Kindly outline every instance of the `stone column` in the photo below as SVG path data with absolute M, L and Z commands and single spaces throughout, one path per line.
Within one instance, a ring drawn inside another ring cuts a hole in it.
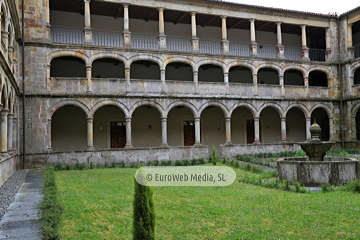
M 305 94 L 307 98 L 308 96 L 309 98 L 309 81 L 308 77 L 304 77 Z
M 286 142 L 287 140 L 286 124 L 286 117 L 281 117 L 281 142 Z
M 51 37 L 50 32 L 51 28 L 50 21 L 50 8 L 49 1 L 51 0 L 46 0 L 45 3 L 45 17 L 46 31 L 47 29 L 46 36 L 46 41 L 49 43 L 51 43 Z
M 168 147 L 167 138 L 167 117 L 163 117 L 161 118 L 162 126 L 162 142 L 161 147 Z
M 158 9 L 159 13 L 159 34 L 158 41 L 159 49 L 161 49 L 166 50 L 167 48 L 166 42 L 166 38 L 164 24 L 164 8 L 160 8 Z
M 357 142 L 357 131 L 360 131 L 360 129 L 356 129 L 356 117 L 351 117 L 351 118 L 350 122 L 351 120 L 350 133 L 351 131 L 350 135 L 351 141 L 356 142 Z
M 8 59 L 11 72 L 13 69 L 12 64 L 13 66 L 13 58 L 14 52 L 14 48 L 13 46 L 9 46 L 8 49 Z
M 255 35 L 256 37 L 255 32 L 255 19 L 250 19 L 250 35 L 251 39 L 249 40 L 251 40 L 250 47 L 250 56 L 256 57 L 258 56 L 257 51 L 257 45 Z
M 192 48 L 192 52 L 199 52 L 199 38 L 197 38 L 196 25 L 196 12 L 191 12 L 191 23 L 192 35 L 191 42 Z
M 302 49 L 301 56 L 303 61 L 310 61 L 309 56 L 309 48 L 307 47 L 306 34 L 306 25 L 301 25 L 302 41 Z
M 8 136 L 7 145 L 7 149 L 10 150 L 8 151 L 13 150 L 13 121 L 14 115 L 13 113 L 9 113 L 7 117 L 8 125 L 8 130 L 7 132 Z
M 8 141 L 8 116 L 7 118 L 9 110 L 5 109 L 2 109 L 0 113 L 0 152 L 4 153 L 7 152 Z
M 258 96 L 258 87 L 257 78 L 257 74 L 253 74 L 253 78 L 254 92 L 254 96 Z
M 224 72 L 224 77 L 225 89 L 226 87 L 225 92 L 225 94 L 228 95 L 230 94 L 229 78 L 229 74 L 228 72 Z
M 132 131 L 131 123 L 132 119 L 131 117 L 127 117 L 125 118 L 126 124 L 126 143 L 125 148 L 130 148 L 134 147 L 132 145 L 132 138 L 131 134 L 132 136 L 131 129 Z
M 125 92 L 128 93 L 132 92 L 131 91 L 131 87 L 130 74 L 130 68 L 125 68 L 125 76 L 126 84 L 126 88 Z
M 281 87 L 281 94 L 284 98 L 285 94 L 284 81 L 284 76 L 279 76 L 279 84 Z
M 306 117 L 306 140 L 311 140 L 311 134 L 310 130 L 311 124 L 311 117 Z
M 284 50 L 285 47 L 284 47 L 282 43 L 282 39 L 281 24 L 282 22 L 279 21 L 275 24 L 277 24 L 277 43 L 278 41 L 277 48 L 277 58 L 281 59 L 285 59 Z
M 259 144 L 260 142 L 260 119 L 259 117 L 255 117 L 254 120 L 254 125 L 255 139 L 254 144 Z
M 347 29 L 347 48 L 348 54 L 350 58 L 354 58 L 354 51 L 352 31 L 352 25 L 354 24 L 350 23 L 352 24 L 348 24 Z
M 193 71 L 193 76 L 194 84 L 195 94 L 199 94 L 199 90 L 198 77 L 198 71 Z
M 5 31 L 1 31 L 1 35 L 3 43 L 4 43 L 5 57 L 6 59 L 8 56 L 8 50 L 9 36 L 9 32 Z
M 51 131 L 52 119 L 50 118 L 46 120 L 48 121 L 47 125 L 47 145 L 48 151 L 52 151 L 51 136 Z
M 93 145 L 93 117 L 87 117 L 87 150 L 95 150 L 95 149 Z
M 165 83 L 166 77 L 166 70 L 162 69 L 161 71 L 160 69 L 160 76 L 162 85 L 161 86 L 161 93 L 166 93 L 166 81 Z
M 51 92 L 52 90 L 51 75 L 51 66 L 49 63 L 47 66 L 47 71 L 46 86 L 47 92 Z
M 227 39 L 227 31 L 226 20 L 227 16 L 221 16 L 222 22 L 222 54 L 229 54 L 229 41 Z
M 226 135 L 226 141 L 225 145 L 231 145 L 231 117 L 225 117 L 225 121 Z
M 84 34 L 85 32 L 84 43 L 87 44 L 92 44 L 92 35 L 90 11 L 90 0 L 84 0 L 84 7 L 85 23 Z
M 131 48 L 131 33 L 129 29 L 129 11 L 128 9 L 129 3 L 125 3 L 123 4 L 124 8 L 124 23 L 123 40 L 123 46 Z
M 326 61 L 330 61 L 331 59 L 331 32 L 330 28 L 326 28 Z
M 194 118 L 195 124 L 194 122 L 195 126 L 195 145 L 201 145 L 201 142 L 200 138 L 201 140 L 200 131 L 200 117 L 196 117 Z
M 329 139 L 330 137 L 329 141 L 333 141 L 335 140 L 334 137 L 335 137 L 334 134 L 335 136 L 334 123 L 334 118 L 329 118 Z
M 15 118 L 14 116 L 13 121 L 13 126 L 14 124 L 13 133 L 13 145 L 12 145 L 14 150 L 17 150 L 18 149 L 18 145 L 17 143 L 18 139 L 17 134 L 18 136 L 18 118 Z
M 90 93 L 93 91 L 92 82 L 92 66 L 88 66 L 90 65 L 86 66 L 86 70 L 87 86 L 87 92 Z

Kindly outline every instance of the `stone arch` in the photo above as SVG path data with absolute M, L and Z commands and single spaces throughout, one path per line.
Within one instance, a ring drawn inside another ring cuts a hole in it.
M 164 70 L 165 69 L 164 67 L 163 60 L 157 56 L 153 55 L 148 55 L 142 54 L 144 55 L 139 55 L 133 56 L 130 58 L 128 60 L 125 64 L 125 68 L 130 68 L 132 63 L 138 61 L 144 60 L 147 61 L 151 61 L 157 63 L 159 66 L 160 70 Z
M 79 101 L 75 100 L 63 100 L 59 102 L 58 102 L 50 107 L 48 111 L 48 118 L 51 119 L 54 113 L 59 109 L 64 106 L 71 105 L 79 108 L 84 112 L 86 116 L 89 116 L 89 110 L 87 106 L 83 103 Z
M 101 107 L 108 106 L 114 106 L 119 108 L 125 115 L 125 117 L 129 117 L 129 111 L 126 105 L 118 100 L 101 100 L 94 104 L 94 105 L 89 111 L 89 117 L 93 117 L 97 110 L 101 108 Z
M 328 68 L 322 67 L 315 66 L 317 67 L 313 67 L 309 68 L 305 77 L 309 77 L 309 74 L 313 71 L 317 71 L 324 72 L 327 76 L 327 78 L 328 82 L 331 78 L 332 80 L 332 74 L 331 72 Z
M 360 109 L 360 103 L 359 102 L 353 106 L 351 112 L 351 117 L 356 117 L 357 113 Z
M 223 111 L 225 118 L 228 117 L 230 117 L 229 111 L 228 109 L 223 103 L 214 101 L 210 101 L 205 103 L 199 108 L 198 113 L 199 115 L 195 117 L 200 117 L 202 113 L 206 108 L 210 106 L 214 106 L 218 107 Z
M 254 65 L 251 64 L 246 62 L 237 61 L 233 61 L 229 63 L 225 68 L 224 72 L 229 72 L 229 71 L 232 67 L 239 66 L 247 68 L 251 70 L 252 74 L 255 74 L 256 73 L 256 69 Z
M 9 90 L 8 85 L 6 79 L 4 79 L 3 86 L 1 90 L 1 94 L 0 95 L 1 99 L 1 103 L 2 103 L 2 99 L 4 99 L 4 103 L 2 107 L 2 109 L 8 109 L 9 107 Z
M 79 51 L 59 50 L 57 50 L 48 54 L 48 65 L 51 65 L 51 61 L 56 58 L 61 57 L 66 57 L 66 56 L 79 58 L 83 60 L 87 66 L 88 64 L 89 66 L 89 60 L 88 56 L 84 53 Z
M 356 62 L 354 63 L 350 66 L 349 73 L 349 77 L 354 77 L 354 75 L 357 69 L 358 70 L 360 67 L 360 62 Z
M 277 70 L 278 76 L 283 76 L 283 71 L 279 65 L 275 64 L 264 63 L 259 65 L 255 68 L 255 74 L 258 74 L 258 71 L 263 68 L 267 68 L 274 69 L 276 72 Z
M 166 113 L 162 105 L 155 101 L 147 100 L 142 100 L 133 104 L 129 109 L 128 115 L 130 118 L 138 107 L 139 107 L 148 105 L 153 107 L 158 110 L 161 116 L 162 117 L 166 117 Z
M 226 69 L 226 67 L 225 63 L 221 62 L 220 60 L 214 59 L 206 59 L 198 61 L 195 65 L 194 71 L 199 71 L 199 68 L 203 65 L 209 64 L 218 66 L 222 68 L 223 72 L 224 73 Z
M 88 62 L 91 66 L 92 65 L 94 61 L 100 59 L 105 58 L 109 58 L 121 61 L 124 65 L 125 66 L 126 66 L 128 59 L 124 56 L 115 52 L 99 52 L 101 53 L 96 53 L 90 56 L 88 60 Z
M 329 118 L 333 118 L 333 113 L 332 109 L 328 106 L 323 104 L 315 104 L 310 110 L 310 117 L 311 115 L 315 109 L 320 108 L 322 108 L 327 113 Z
M 10 87 L 9 92 L 9 113 L 13 114 L 14 112 L 15 96 L 14 90 L 13 87 Z
M 256 116 L 253 117 L 260 117 L 260 115 L 263 109 L 265 109 L 267 107 L 271 107 L 275 109 L 278 113 L 280 117 L 280 118 L 285 117 L 284 112 L 285 112 L 283 108 L 279 105 L 275 103 L 269 102 L 265 103 L 258 109 Z
M 284 112 L 284 116 L 287 116 L 287 113 L 293 108 L 297 108 L 299 109 L 304 113 L 305 117 L 311 117 L 311 114 L 307 107 L 301 104 L 290 104 L 285 110 Z
M 286 71 L 291 70 L 295 70 L 300 71 L 303 75 L 303 77 L 306 77 L 307 73 L 306 69 L 304 67 L 296 65 L 292 66 L 293 65 L 290 65 L 283 68 L 283 73 L 284 75 Z
M 196 67 L 194 61 L 192 59 L 185 57 L 171 57 L 166 59 L 165 59 L 163 63 L 164 70 L 165 68 L 166 70 L 166 66 L 171 63 L 175 62 L 179 62 L 190 65 L 192 68 L 194 72 Z
M 237 103 L 235 104 L 230 108 L 229 113 L 231 117 L 233 113 L 237 108 L 242 107 L 244 107 L 248 109 L 249 109 L 253 116 L 254 118 L 257 114 L 257 112 L 255 106 L 251 105 L 253 104 L 247 103 Z
M 185 101 L 175 101 L 177 102 L 173 102 L 166 107 L 166 112 L 165 110 L 166 116 L 167 116 L 170 111 L 175 107 L 180 106 L 184 106 L 190 109 L 193 114 L 194 117 L 199 116 L 201 115 L 198 115 L 198 112 L 196 108 L 191 102 Z

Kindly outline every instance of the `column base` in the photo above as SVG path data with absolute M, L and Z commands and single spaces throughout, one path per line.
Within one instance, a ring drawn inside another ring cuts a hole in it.
M 134 147 L 131 145 L 127 145 L 123 148 L 128 149 L 132 149 Z
M 301 55 L 302 61 L 310 61 L 309 54 L 309 48 L 305 47 L 303 47 L 301 51 Z
M 158 45 L 160 50 L 166 50 L 167 48 L 166 39 L 166 35 L 164 34 L 160 34 L 158 38 Z
M 355 49 L 352 45 L 352 47 L 348 47 L 347 50 L 347 54 L 350 59 L 354 59 L 354 53 Z
M 262 143 L 260 141 L 256 141 L 252 144 L 257 145 Z
M 96 149 L 95 150 L 94 146 L 88 146 L 86 150 L 89 151 L 95 151 Z
M 284 56 L 285 50 L 284 52 L 285 47 L 282 45 L 278 45 L 277 48 L 277 58 L 280 59 L 285 59 L 285 54 Z
M 131 32 L 129 31 L 123 31 L 123 47 L 131 48 L 132 47 L 131 42 Z
M 226 55 L 229 54 L 229 41 L 227 40 L 222 40 L 222 54 Z
M 232 142 L 230 141 L 228 141 L 224 143 L 223 146 L 228 146 L 232 145 Z
M 250 57 L 258 57 L 257 49 L 257 45 L 259 45 L 255 42 L 251 42 L 250 45 Z
M 196 37 L 192 37 L 191 40 L 192 52 L 194 53 L 198 53 L 199 51 L 199 38 Z
M 169 148 L 169 145 L 167 144 L 161 144 L 160 147 L 163 148 Z

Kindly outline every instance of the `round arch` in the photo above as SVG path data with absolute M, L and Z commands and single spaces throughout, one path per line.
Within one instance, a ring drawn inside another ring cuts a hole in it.
M 283 73 L 284 75 L 286 71 L 291 70 L 296 70 L 301 72 L 304 78 L 305 76 L 306 78 L 307 73 L 306 69 L 304 67 L 296 65 L 292 66 L 294 65 L 292 65 L 284 67 L 282 71 L 283 71 Z
M 354 75 L 357 69 L 358 70 L 360 67 L 360 62 L 356 62 L 354 63 L 350 66 L 349 73 L 349 77 L 354 77 Z
M 357 114 L 360 109 L 360 103 L 355 104 L 352 108 L 351 113 L 351 117 L 356 117 Z
M 186 57 L 172 57 L 165 59 L 163 63 L 164 69 L 166 69 L 166 66 L 171 63 L 179 62 L 190 65 L 192 67 L 193 71 L 195 70 L 196 66 L 193 60 L 190 59 Z
M 157 63 L 159 66 L 160 70 L 164 70 L 164 66 L 163 61 L 162 59 L 154 55 L 135 55 L 137 56 L 132 56 L 132 57 L 128 59 L 127 64 L 125 64 L 125 68 L 130 68 L 132 64 L 133 63 L 137 61 L 149 61 Z
M 223 111 L 225 118 L 230 117 L 229 111 L 227 107 L 222 103 L 220 102 L 210 101 L 205 103 L 199 108 L 198 113 L 199 115 L 195 117 L 200 117 L 202 113 L 207 107 L 214 106 L 218 107 Z
M 113 53 L 107 52 L 100 52 L 95 54 L 94 54 L 89 57 L 88 62 L 91 66 L 92 65 L 94 61 L 105 58 L 108 58 L 117 60 L 121 62 L 126 66 L 127 64 L 128 59 L 124 56 L 118 53 L 112 52 Z
M 255 66 L 249 63 L 245 62 L 235 61 L 230 62 L 228 65 L 227 64 L 224 70 L 224 72 L 229 72 L 229 70 L 233 67 L 239 66 L 247 68 L 251 70 L 252 75 L 255 74 L 256 70 Z
M 56 58 L 61 57 L 75 57 L 83 60 L 85 64 L 86 65 L 90 65 L 88 56 L 84 53 L 79 51 L 58 50 L 51 52 L 48 55 L 48 65 L 51 65 L 51 61 Z
M 292 108 L 296 108 L 300 109 L 303 113 L 305 117 L 311 117 L 311 113 L 310 112 L 307 108 L 307 107 L 301 104 L 291 104 L 285 109 L 284 114 L 284 116 L 287 116 L 288 113 Z
M 119 108 L 125 115 L 125 117 L 130 117 L 129 115 L 129 111 L 125 104 L 124 104 L 118 100 L 102 100 L 98 102 L 94 104 L 94 105 L 89 111 L 89 117 L 93 117 L 97 110 L 101 108 L 101 107 L 108 106 L 114 106 Z
M 244 107 L 248 109 L 252 113 L 253 117 L 255 117 L 257 112 L 255 107 L 252 104 L 248 103 L 237 103 L 235 104 L 231 107 L 229 111 L 229 115 L 232 116 L 233 112 L 238 108 L 240 107 Z
M 195 106 L 191 103 L 187 101 L 177 101 L 175 102 L 174 102 L 168 105 L 165 111 L 166 117 L 172 109 L 178 106 L 184 106 L 190 109 L 194 117 L 199 116 L 201 115 L 198 115 L 198 112 Z
M 314 110 L 318 108 L 322 108 L 327 114 L 329 118 L 333 118 L 333 113 L 330 107 L 326 105 L 322 104 L 315 104 L 310 110 L 310 116 L 311 116 Z
M 259 70 L 265 68 L 269 68 L 274 70 L 277 71 L 278 75 L 279 76 L 283 76 L 283 71 L 280 66 L 279 66 L 275 64 L 271 64 L 266 63 L 258 65 L 255 69 L 255 74 L 258 74 Z
M 319 71 L 325 73 L 329 82 L 330 79 L 332 79 L 332 75 L 331 71 L 327 68 L 317 67 L 312 67 L 308 69 L 307 74 L 305 77 L 309 77 L 310 73 L 314 71 Z
M 147 106 L 145 105 L 151 106 L 158 110 L 161 116 L 162 117 L 166 117 L 166 113 L 163 107 L 158 103 L 154 101 L 146 100 L 142 100 L 135 103 L 129 108 L 129 112 L 128 113 L 129 117 L 131 117 L 137 108 L 141 107 L 142 106 Z
M 73 100 L 63 100 L 59 102 L 58 102 L 50 107 L 48 111 L 48 119 L 51 119 L 54 113 L 59 109 L 64 106 L 71 105 L 77 107 L 78 107 L 84 112 L 87 117 L 89 117 L 89 110 L 86 104 L 83 103 L 79 101 Z
M 267 107 L 271 107 L 275 109 L 278 113 L 280 117 L 280 118 L 285 117 L 284 113 L 284 109 L 279 105 L 275 103 L 270 103 L 271 102 L 267 103 L 264 103 L 258 110 L 256 116 L 253 117 L 260 117 L 262 111 Z
M 204 65 L 214 65 L 219 67 L 222 68 L 223 72 L 224 73 L 226 69 L 226 65 L 222 62 L 216 59 L 206 59 L 198 61 L 195 65 L 194 71 L 199 71 L 199 68 Z

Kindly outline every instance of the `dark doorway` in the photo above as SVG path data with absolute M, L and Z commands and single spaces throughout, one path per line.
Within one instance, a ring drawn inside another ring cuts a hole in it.
M 251 144 L 254 143 L 255 139 L 254 124 L 254 120 L 252 119 L 248 119 L 247 121 L 246 119 L 246 123 L 247 139 L 247 144 Z
M 126 123 L 121 121 L 116 121 L 118 122 L 110 122 L 110 132 L 111 144 L 111 148 L 124 148 L 126 143 Z
M 184 146 L 193 146 L 195 143 L 195 126 L 194 121 L 184 121 Z

